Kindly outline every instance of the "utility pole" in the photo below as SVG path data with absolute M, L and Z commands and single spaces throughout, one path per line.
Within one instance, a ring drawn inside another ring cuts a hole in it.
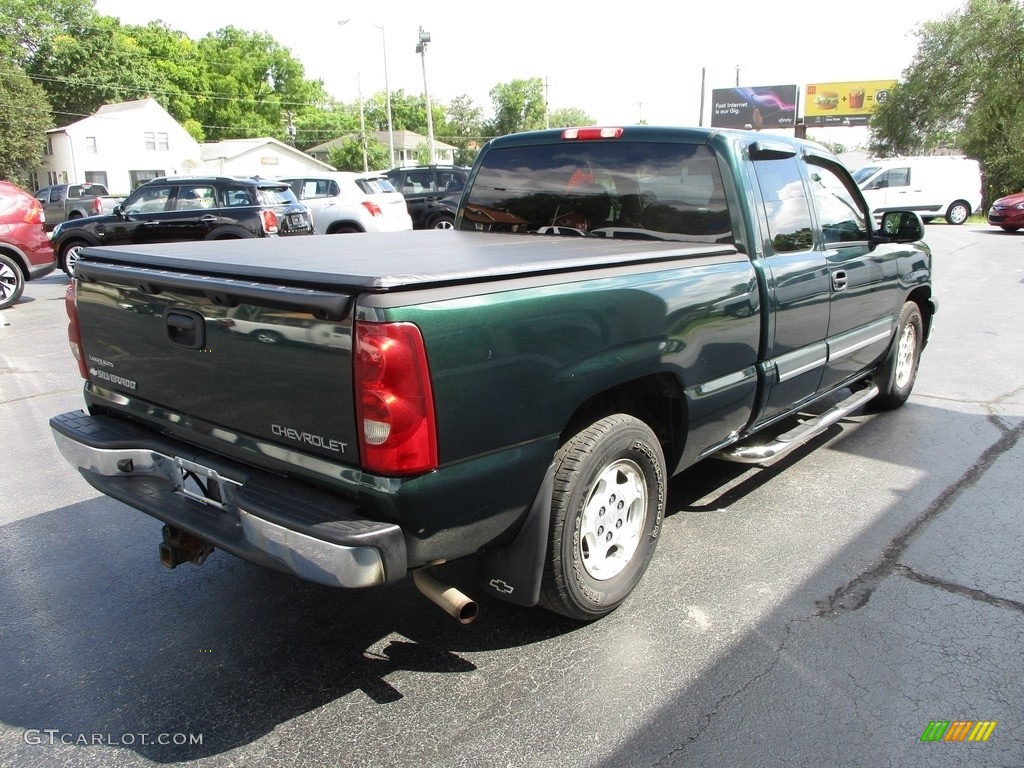
M 420 25 L 418 35 L 418 43 L 415 52 L 420 54 L 423 74 L 424 88 L 428 134 L 428 146 L 431 165 L 435 163 L 434 134 L 433 130 L 431 106 L 427 82 L 425 59 L 425 55 L 427 46 L 431 39 L 430 33 L 425 31 Z

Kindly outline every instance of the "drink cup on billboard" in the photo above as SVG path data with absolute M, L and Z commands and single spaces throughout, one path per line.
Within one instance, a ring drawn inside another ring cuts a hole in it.
M 863 88 L 854 88 L 849 91 L 848 98 L 848 104 L 850 109 L 862 109 L 864 105 L 864 98 L 865 92 Z

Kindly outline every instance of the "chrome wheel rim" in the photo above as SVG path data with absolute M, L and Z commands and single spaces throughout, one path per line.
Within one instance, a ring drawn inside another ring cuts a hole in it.
M 607 466 L 598 476 L 584 507 L 580 528 L 578 553 L 585 570 L 592 579 L 603 581 L 615 577 L 627 566 L 638 548 L 643 531 L 648 503 L 647 489 L 643 474 L 638 465 L 630 460 L 620 459 Z
M 435 229 L 449 230 L 454 229 L 454 225 L 452 221 L 446 219 L 437 222 L 434 226 Z
M 955 224 L 960 224 L 967 220 L 968 216 L 968 212 L 964 206 L 955 206 L 950 213 L 950 217 Z
M 73 275 L 80 256 L 81 246 L 76 245 L 69 248 L 65 254 L 65 262 L 68 272 Z
M 908 324 L 902 331 L 898 344 L 895 377 L 896 386 L 902 390 L 910 381 L 913 373 L 916 348 L 916 329 L 914 325 Z
M 13 295 L 18 285 L 18 276 L 8 264 L 4 263 L 0 263 L 0 299 L 6 300 Z

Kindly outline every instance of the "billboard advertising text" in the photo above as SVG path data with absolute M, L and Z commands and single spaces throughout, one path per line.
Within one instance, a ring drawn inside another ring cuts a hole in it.
M 712 100 L 711 126 L 721 128 L 751 128 L 755 129 L 768 128 L 791 128 L 795 125 L 797 89 L 797 85 L 778 85 L 762 87 L 712 89 Z

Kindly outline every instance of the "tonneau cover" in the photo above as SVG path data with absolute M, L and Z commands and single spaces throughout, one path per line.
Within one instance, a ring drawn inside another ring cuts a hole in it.
M 611 238 L 482 233 L 445 230 L 415 230 L 406 232 L 308 236 L 304 237 L 230 240 L 87 248 L 81 252 L 82 261 L 134 265 L 157 269 L 344 290 L 380 292 L 598 268 L 611 266 L 705 256 L 729 256 L 738 253 L 733 245 L 650 241 Z

